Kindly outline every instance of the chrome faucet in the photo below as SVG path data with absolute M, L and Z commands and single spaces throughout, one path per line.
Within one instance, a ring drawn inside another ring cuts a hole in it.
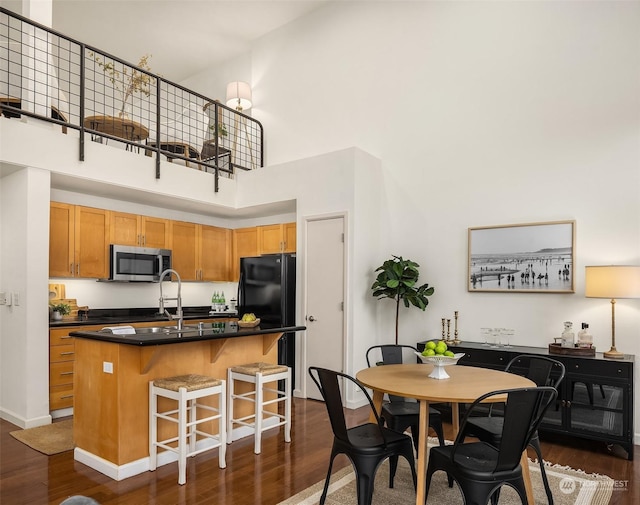
M 159 281 L 160 285 L 159 313 L 167 316 L 169 320 L 177 319 L 177 330 L 183 330 L 183 316 L 181 294 L 181 279 L 179 273 L 172 269 L 165 269 L 160 275 Z M 165 297 L 163 294 L 163 289 L 162 285 L 164 277 L 168 274 L 170 279 L 172 273 L 177 277 L 178 283 L 178 287 L 177 296 L 173 298 Z M 177 303 L 176 316 L 171 315 L 164 306 L 164 301 L 170 301 L 174 299 Z

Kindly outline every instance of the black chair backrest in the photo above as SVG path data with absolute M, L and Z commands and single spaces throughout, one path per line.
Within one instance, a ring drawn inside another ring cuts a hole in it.
M 519 464 L 522 454 L 538 427 L 547 409 L 557 396 L 557 390 L 549 386 L 509 389 L 494 391 L 481 396 L 475 400 L 465 414 L 455 444 L 458 445 L 464 432 L 466 423 L 476 406 L 491 397 L 499 395 L 507 395 L 499 454 L 495 471 L 501 471 L 512 470 Z
M 381 354 L 383 364 L 403 364 L 403 350 L 417 351 L 417 348 L 408 345 L 388 344 L 384 344 L 382 345 L 376 345 L 369 348 L 366 353 L 366 358 L 368 367 L 372 366 L 371 360 L 373 354 L 379 350 Z
M 395 364 L 401 364 L 404 362 L 403 357 L 403 351 L 408 351 L 412 353 L 418 349 L 410 345 L 392 344 L 384 344 L 382 345 L 376 345 L 369 348 L 366 353 L 366 358 L 368 367 L 372 366 L 371 360 L 374 353 L 375 355 L 379 349 L 382 357 L 382 364 L 386 365 Z M 405 402 L 408 400 L 403 397 L 392 395 L 387 395 L 390 402 Z M 377 361 L 374 365 L 380 364 Z
M 557 389 L 564 378 L 566 370 L 564 364 L 557 360 L 545 356 L 524 354 L 514 357 L 507 365 L 504 371 L 514 371 L 513 369 L 523 365 L 526 369 L 524 376 L 531 380 L 538 386 L 552 386 Z
M 374 407 L 373 402 L 370 396 L 363 385 L 356 379 L 346 374 L 328 369 L 316 367 L 309 367 L 308 373 L 319 389 L 324 400 L 333 430 L 334 436 L 343 442 L 351 445 L 347 433 L 347 427 L 341 393 L 340 389 L 339 378 L 350 381 L 360 388 L 369 402 L 371 408 L 375 415 L 378 426 L 381 426 L 380 418 Z

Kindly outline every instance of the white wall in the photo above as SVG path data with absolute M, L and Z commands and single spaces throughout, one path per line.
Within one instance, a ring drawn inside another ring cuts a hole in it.
M 252 112 L 265 126 L 268 165 L 302 158 L 355 145 L 380 158 L 383 169 L 381 247 L 369 262 L 370 272 L 392 254 L 407 256 L 421 264 L 421 279 L 436 287 L 425 314 L 414 309 L 401 312 L 400 341 L 411 344 L 440 334 L 440 319 L 459 311 L 461 339 L 480 341 L 480 326 L 508 326 L 516 328 L 516 343 L 544 347 L 562 332 L 562 321 L 589 322 L 599 351 L 610 347 L 610 302 L 584 298 L 584 266 L 594 264 L 640 264 L 640 47 L 637 42 L 640 28 L 640 3 L 628 2 L 336 2 L 262 38 L 251 53 L 253 94 L 264 97 Z M 467 228 L 479 226 L 565 220 L 577 221 L 575 294 L 504 294 L 467 292 Z M 635 337 L 640 323 L 640 300 L 617 301 L 617 347 L 625 352 L 640 355 L 640 340 Z M 370 344 L 393 335 L 393 304 L 370 300 L 368 308 L 377 310 L 378 332 L 367 336 Z M 640 381 L 636 379 L 636 419 L 640 419 Z M 354 352 L 364 352 L 364 346 L 354 346 Z
M 40 260 L 48 249 L 49 205 L 48 200 L 50 177 L 49 172 L 33 168 L 27 168 L 3 177 L 0 189 L 0 245 L 0 291 L 17 296 L 20 304 L 0 306 L 0 353 L 1 359 L 0 380 L 0 406 L 3 418 L 24 427 L 32 427 L 50 422 L 48 388 L 42 385 L 48 383 L 48 304 L 47 289 L 48 263 Z M 32 380 L 33 374 L 42 380 Z

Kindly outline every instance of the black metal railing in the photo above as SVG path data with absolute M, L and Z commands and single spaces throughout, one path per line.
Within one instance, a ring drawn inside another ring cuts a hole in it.
M 215 187 L 217 192 L 219 175 L 230 177 L 238 170 L 251 170 L 263 166 L 263 127 L 256 119 L 150 72 L 152 56 L 144 55 L 136 65 L 72 39 L 0 7 L 0 113 L 9 118 L 25 115 L 60 124 L 65 134 L 68 128 L 79 131 L 81 161 L 85 154 L 85 132 L 94 140 L 113 144 L 149 156 L 156 154 L 156 178 L 160 177 L 161 155 L 171 161 L 180 159 L 189 167 L 215 174 Z

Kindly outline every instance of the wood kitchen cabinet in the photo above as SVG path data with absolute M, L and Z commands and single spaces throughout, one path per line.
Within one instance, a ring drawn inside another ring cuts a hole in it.
M 231 230 L 211 226 L 179 221 L 171 221 L 172 264 L 174 269 L 180 274 L 182 280 L 209 281 L 230 281 L 231 251 Z
M 73 277 L 74 249 L 74 238 L 75 206 L 67 204 L 55 202 L 51 202 L 50 207 L 50 218 L 49 277 Z
M 170 220 L 140 215 L 111 211 L 110 214 L 110 244 L 116 244 L 165 249 L 170 247 Z
M 245 257 L 257 256 L 259 254 L 258 243 L 258 227 L 250 227 L 248 228 L 241 228 L 233 230 L 233 253 L 232 276 L 232 281 L 239 281 L 239 274 L 240 258 Z
M 258 248 L 259 254 L 269 254 L 295 252 L 296 248 L 296 222 L 288 223 L 260 226 L 258 228 Z
M 109 212 L 102 209 L 51 202 L 50 207 L 50 248 L 49 253 L 50 277 L 101 278 L 109 277 Z

